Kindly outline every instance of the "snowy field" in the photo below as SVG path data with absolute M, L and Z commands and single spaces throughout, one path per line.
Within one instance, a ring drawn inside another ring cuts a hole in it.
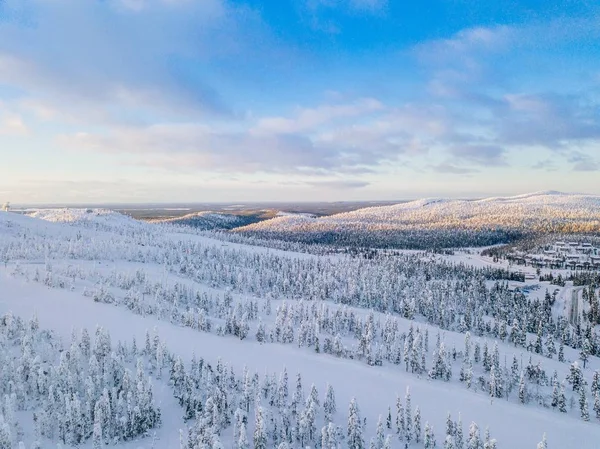
M 600 340 L 588 315 L 598 306 L 597 290 L 530 280 L 524 283 L 497 278 L 507 267 L 473 251 L 433 257 L 414 252 L 366 259 L 293 252 L 229 242 L 167 224 L 142 223 L 109 211 L 61 210 L 36 212 L 29 216 L 0 212 L 0 337 L 3 365 L 0 447 L 64 447 L 191 448 L 414 448 L 444 447 L 448 449 L 537 448 L 545 433 L 550 448 L 598 448 L 600 428 Z M 92 342 L 81 336 L 85 328 Z

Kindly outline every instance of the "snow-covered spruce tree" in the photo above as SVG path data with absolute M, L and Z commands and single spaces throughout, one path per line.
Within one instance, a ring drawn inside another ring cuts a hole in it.
M 335 394 L 332 386 L 328 382 L 326 389 L 326 394 L 325 398 L 323 402 L 323 407 L 325 422 L 328 423 L 332 421 L 332 418 L 335 414 L 337 410 L 336 405 Z
M 579 405 L 581 418 L 585 421 L 589 421 L 590 417 L 589 416 L 589 408 L 586 391 L 586 388 L 582 385 L 579 389 Z
M 406 394 L 404 397 L 404 411 L 405 421 L 404 419 L 405 427 L 404 438 L 409 445 L 413 438 L 412 410 L 411 406 L 410 393 L 410 388 L 406 386 Z
M 396 399 L 396 434 L 399 440 L 402 441 L 406 433 L 405 419 L 404 408 L 402 404 L 399 394 Z
M 355 398 L 353 398 L 350 403 L 349 407 L 347 431 L 347 443 L 349 449 L 364 449 L 365 445 L 363 435 L 363 423 L 360 414 L 358 405 Z
M 467 443 L 467 449 L 482 449 L 482 445 L 479 428 L 475 422 L 472 422 L 469 428 L 469 435 Z
M 558 407 L 559 411 L 563 413 L 567 413 L 567 401 L 565 392 L 566 388 L 564 380 L 561 384 L 559 395 L 558 403 Z
M 424 449 L 435 449 L 437 445 L 434 434 L 432 425 L 431 427 L 427 421 L 425 424 L 423 442 Z
M 419 444 L 422 440 L 421 415 L 420 408 L 418 405 L 415 409 L 413 429 L 415 443 Z
M 462 418 L 460 413 L 459 413 L 457 422 L 456 423 L 454 427 L 455 431 L 455 449 L 463 449 L 464 447 L 464 439 L 463 435 Z
M 548 449 L 546 434 L 544 432 L 544 434 L 541 441 L 538 443 L 537 448 L 538 449 Z
M 383 449 L 385 441 L 385 433 L 383 421 L 383 417 L 380 415 L 378 419 L 376 431 L 376 435 L 372 438 L 368 449 Z
M 256 411 L 255 418 L 255 422 L 254 439 L 253 437 L 254 445 L 254 449 L 268 449 L 268 441 L 267 437 L 266 424 L 264 420 L 263 411 L 263 407 L 259 406 Z

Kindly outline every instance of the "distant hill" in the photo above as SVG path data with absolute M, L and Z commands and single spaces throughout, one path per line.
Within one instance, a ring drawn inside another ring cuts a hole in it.
M 228 230 L 245 226 L 254 223 L 262 219 L 255 215 L 229 214 L 206 211 L 188 214 L 180 217 L 164 219 L 148 220 L 154 223 L 168 223 L 178 225 L 190 226 L 202 230 Z
M 37 218 L 45 221 L 57 223 L 64 223 L 87 228 L 104 231 L 124 233 L 133 230 L 138 230 L 144 227 L 143 223 L 130 217 L 108 209 L 76 208 L 57 208 L 53 209 L 39 209 L 27 212 L 30 217 Z
M 300 215 L 282 216 L 236 229 L 237 232 L 268 238 L 324 243 L 359 244 L 363 243 L 368 246 L 387 246 L 416 248 L 462 246 L 475 246 L 507 242 L 531 233 L 600 233 L 600 196 L 573 194 L 550 191 L 508 197 L 496 197 L 477 200 L 460 200 L 437 198 L 429 198 L 388 206 L 363 208 L 355 211 L 318 218 Z

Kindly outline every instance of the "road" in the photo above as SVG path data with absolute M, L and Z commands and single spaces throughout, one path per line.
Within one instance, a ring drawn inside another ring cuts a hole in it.
M 573 287 L 571 291 L 571 303 L 569 309 L 569 321 L 571 325 L 576 326 L 578 319 L 580 316 L 580 310 L 583 308 L 579 306 L 581 301 L 579 293 L 584 287 Z

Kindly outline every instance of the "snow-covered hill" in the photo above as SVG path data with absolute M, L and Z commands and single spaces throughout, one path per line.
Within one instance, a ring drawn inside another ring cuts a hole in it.
M 291 238 L 295 234 L 319 237 L 325 235 L 329 238 L 336 233 L 340 235 L 349 234 L 360 237 L 369 234 L 393 240 L 393 234 L 420 233 L 435 231 L 456 232 L 491 233 L 491 238 L 501 238 L 509 234 L 519 234 L 539 232 L 590 233 L 600 231 L 600 196 L 568 194 L 557 192 L 538 192 L 530 194 L 508 197 L 497 197 L 478 200 L 424 199 L 390 206 L 372 207 L 325 217 L 316 218 L 305 216 L 283 216 L 240 228 L 235 231 L 269 237 Z M 474 244 L 468 240 L 465 245 Z M 452 239 L 453 245 L 458 239 Z
M 237 215 L 212 212 L 208 211 L 204 211 L 173 218 L 166 219 L 150 220 L 150 222 L 159 223 L 168 223 L 176 225 L 189 226 L 199 230 L 228 230 L 247 225 L 255 222 L 258 220 L 253 216 Z
M 37 209 L 26 213 L 31 217 L 50 222 L 69 224 L 76 227 L 81 227 L 95 230 L 125 232 L 133 230 L 139 230 L 145 227 L 144 223 L 122 214 L 108 209 L 82 209 L 60 208 L 58 209 Z
M 100 447 L 106 441 L 118 448 L 263 448 L 348 447 L 350 437 L 363 444 L 356 447 L 421 449 L 435 447 L 470 447 L 482 447 L 488 425 L 498 448 L 533 449 L 547 431 L 550 447 L 596 449 L 600 432 L 600 335 L 581 313 L 581 325 L 573 328 L 563 313 L 571 290 L 559 288 L 554 306 L 542 294 L 551 284 L 538 281 L 524 293 L 506 270 L 468 267 L 468 257 L 460 265 L 417 252 L 359 257 L 306 255 L 217 240 L 218 234 L 188 232 L 190 228 L 141 222 L 107 211 L 40 211 L 31 216 L 0 212 L 0 316 L 0 377 L 0 394 L 6 395 L 0 408 L 0 444 L 16 448 L 20 439 L 30 447 Z M 597 292 L 588 291 L 580 312 L 597 306 Z M 311 217 L 287 216 L 281 219 L 303 220 Z M 158 412 L 162 420 L 147 419 Z

